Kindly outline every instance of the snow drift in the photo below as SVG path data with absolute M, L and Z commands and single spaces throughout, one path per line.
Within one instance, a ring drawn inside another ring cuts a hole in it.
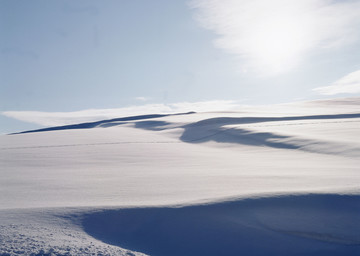
M 0 227 L 0 255 L 89 255 L 93 254 L 114 255 L 204 255 L 358 255 L 360 246 L 359 207 L 360 181 L 359 98 L 262 107 L 247 107 L 238 111 L 227 112 L 187 113 L 175 115 L 148 115 L 120 118 L 44 129 L 0 137 Z

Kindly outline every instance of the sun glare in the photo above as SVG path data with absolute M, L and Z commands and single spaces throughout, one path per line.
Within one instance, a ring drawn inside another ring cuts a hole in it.
M 270 73 L 279 73 L 287 70 L 294 66 L 299 61 L 301 54 L 306 50 L 311 35 L 308 34 L 309 28 L 306 27 L 306 22 L 298 18 L 299 17 L 286 16 L 274 17 L 262 20 L 253 27 L 252 37 L 249 38 L 249 47 L 252 60 L 256 65 Z
M 239 59 L 242 70 L 253 70 L 262 74 L 270 75 L 287 72 L 295 67 L 309 55 L 311 51 L 332 49 L 356 41 L 358 37 L 358 32 L 360 3 L 356 1 L 300 0 L 221 0 L 194 0 L 194 8 L 198 8 L 197 19 L 206 29 L 214 31 L 218 36 L 215 41 L 215 46 L 234 55 Z

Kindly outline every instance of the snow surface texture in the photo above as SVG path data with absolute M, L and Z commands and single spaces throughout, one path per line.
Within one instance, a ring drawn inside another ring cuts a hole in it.
M 188 113 L 177 115 L 146 115 L 50 128 L 0 137 L 0 255 L 141 255 L 145 254 L 157 256 L 190 255 L 360 255 L 360 98 L 353 98 L 261 107 L 246 107 L 234 112 Z

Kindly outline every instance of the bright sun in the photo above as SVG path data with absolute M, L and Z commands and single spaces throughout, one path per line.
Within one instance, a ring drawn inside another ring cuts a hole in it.
M 253 30 L 250 35 L 248 48 L 250 57 L 256 65 L 265 69 L 265 67 L 269 73 L 277 73 L 282 72 L 294 66 L 300 58 L 302 54 L 307 48 L 311 39 L 309 35 L 309 27 L 307 26 L 307 22 L 296 17 L 292 17 L 288 15 L 281 15 L 283 16 L 272 17 L 268 19 L 265 18 L 253 26 Z
M 281 18 L 272 19 L 264 22 L 263 21 L 260 28 L 255 29 L 250 47 L 250 49 L 252 56 L 259 66 L 263 66 L 273 73 L 277 73 L 289 68 L 295 64 L 306 47 L 306 42 L 307 40 L 303 25 L 298 20 L 286 18 L 279 17 Z

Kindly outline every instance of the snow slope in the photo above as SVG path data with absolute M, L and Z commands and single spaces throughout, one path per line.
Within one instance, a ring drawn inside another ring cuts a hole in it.
M 233 112 L 186 113 L 177 115 L 146 115 L 52 128 L 0 137 L 0 227 L 0 255 L 92 255 L 141 255 L 141 252 L 151 255 L 355 255 L 360 254 L 360 140 L 360 99 L 354 98 L 259 107 L 246 107 Z

